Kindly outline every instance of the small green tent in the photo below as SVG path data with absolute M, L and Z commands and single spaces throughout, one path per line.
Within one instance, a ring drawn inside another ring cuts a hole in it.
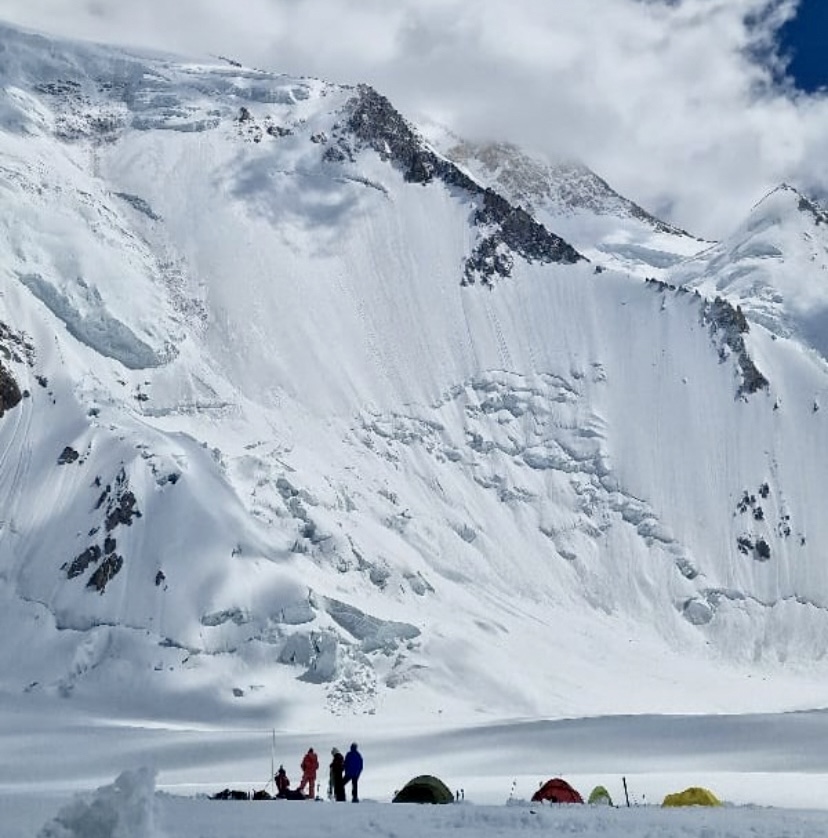
M 604 786 L 598 785 L 592 791 L 589 796 L 588 800 L 588 804 L 613 806 L 613 803 L 610 794 Z
M 420 775 L 411 780 L 397 793 L 392 802 L 397 803 L 422 803 L 441 804 L 454 802 L 454 796 L 445 784 L 437 777 L 430 775 Z
M 681 792 L 666 795 L 662 803 L 662 807 L 694 806 L 692 805 L 711 806 L 718 806 L 722 805 L 716 796 L 709 790 L 701 787 L 690 787 Z

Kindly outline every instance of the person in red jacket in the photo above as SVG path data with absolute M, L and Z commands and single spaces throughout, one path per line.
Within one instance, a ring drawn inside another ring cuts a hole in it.
M 298 789 L 302 793 L 307 785 L 308 788 L 308 795 L 311 799 L 315 798 L 317 772 L 319 767 L 318 757 L 311 746 L 304 756 L 300 765 L 302 772 L 302 779 Z

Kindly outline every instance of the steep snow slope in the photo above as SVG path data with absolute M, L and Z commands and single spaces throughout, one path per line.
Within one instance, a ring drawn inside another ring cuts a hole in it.
M 828 358 L 828 212 L 790 186 L 784 185 L 765 196 L 730 237 L 676 268 L 671 280 L 711 295 L 718 294 L 741 306 L 746 316 L 780 337 L 794 337 L 817 350 L 824 358 Z
M 491 716 L 783 706 L 824 700 L 822 659 L 828 644 L 828 576 L 820 552 L 828 532 L 818 501 L 828 462 L 824 414 L 811 408 L 825 387 L 825 370 L 797 343 L 748 326 L 730 306 L 639 278 L 650 270 L 600 273 L 550 228 L 436 153 L 374 90 L 50 41 L 3 27 L 0 213 L 0 334 L 4 367 L 26 396 L 0 419 L 0 567 L 1 623 L 31 654 L 3 650 L 2 689 L 53 692 L 124 713 L 235 715 L 314 725 L 325 712 L 405 713 L 443 721 L 473 712 Z M 605 695 L 607 667 L 627 683 L 627 694 Z M 662 225 L 635 217 L 656 235 L 688 244 Z
M 680 261 L 706 248 L 710 245 L 654 217 L 636 204 L 615 192 L 607 183 L 582 163 L 570 161 L 551 164 L 507 143 L 478 144 L 462 140 L 444 129 L 430 125 L 428 135 L 447 156 L 480 182 L 489 186 L 517 205 L 524 207 L 544 224 L 562 235 L 598 265 L 646 277 L 663 279 L 667 270 Z

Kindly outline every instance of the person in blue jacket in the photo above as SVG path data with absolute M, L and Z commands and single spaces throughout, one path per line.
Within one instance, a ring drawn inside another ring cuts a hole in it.
M 358 787 L 358 781 L 363 769 L 363 760 L 356 743 L 352 743 L 349 751 L 346 755 L 344 761 L 344 785 L 351 783 L 351 796 L 352 802 L 359 802 Z

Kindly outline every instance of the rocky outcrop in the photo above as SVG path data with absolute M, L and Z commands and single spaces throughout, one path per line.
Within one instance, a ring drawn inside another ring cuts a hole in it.
M 102 525 L 94 527 L 89 533 L 89 537 L 96 540 L 73 560 L 62 567 L 68 579 L 73 579 L 83 575 L 93 566 L 95 567 L 85 584 L 103 595 L 107 585 L 120 571 L 124 564 L 124 557 L 116 552 L 117 542 L 112 533 L 119 525 L 132 526 L 133 519 L 142 517 L 134 494 L 131 490 L 125 470 L 121 468 L 113 482 L 104 487 L 94 508 L 103 512 Z M 160 581 L 156 574 L 156 586 L 160 585 L 164 578 L 162 573 Z M 95 485 L 102 486 L 101 478 L 96 478 Z M 101 529 L 104 531 L 102 544 L 100 543 Z
M 800 196 L 798 207 L 801 212 L 806 213 L 812 216 L 817 226 L 824 224 L 828 225 L 828 212 L 805 196 Z
M 749 332 L 749 324 L 740 306 L 733 306 L 726 300 L 718 296 L 713 300 L 702 297 L 698 290 L 694 290 L 694 295 L 701 302 L 700 319 L 702 325 L 708 327 L 710 335 L 718 349 L 720 361 L 725 361 L 730 355 L 734 355 L 742 380 L 737 390 L 737 398 L 747 399 L 748 396 L 760 390 L 769 388 L 769 382 L 755 364 L 748 351 L 743 335 Z M 653 278 L 647 278 L 644 283 L 661 293 L 686 294 L 689 290 L 683 286 L 679 287 Z
M 474 222 L 480 229 L 493 230 L 479 242 L 465 264 L 463 285 L 474 284 L 478 278 L 484 285 L 490 285 L 496 276 L 505 277 L 510 275 L 513 264 L 512 253 L 519 255 L 528 262 L 559 263 L 574 263 L 584 258 L 562 239 L 550 233 L 521 207 L 514 207 L 505 198 L 487 189 L 482 191 L 483 203 L 474 216 Z
M 735 307 L 718 295 L 713 301 L 706 300 L 702 306 L 701 319 L 703 324 L 709 326 L 711 335 L 720 341 L 720 356 L 723 360 L 732 352 L 740 369 L 742 380 L 737 392 L 738 397 L 745 398 L 761 389 L 766 389 L 770 386 L 767 379 L 758 369 L 748 353 L 743 336 L 749 331 L 749 325 L 740 307 Z
M 22 394 L 16 381 L 9 371 L 0 362 L 0 417 L 2 417 L 6 411 L 16 406 L 22 399 Z
M 57 465 L 66 465 L 77 461 L 80 456 L 79 452 L 70 446 L 66 446 L 62 451 L 57 460 Z
M 480 231 L 481 237 L 465 264 L 462 285 L 479 283 L 490 286 L 498 277 L 503 278 L 510 276 L 515 254 L 528 262 L 573 264 L 584 259 L 573 247 L 533 219 L 527 211 L 514 205 L 493 190 L 481 186 L 451 162 L 435 153 L 414 131 L 388 100 L 369 86 L 361 85 L 356 96 L 349 103 L 348 129 L 361 145 L 372 149 L 403 172 L 406 182 L 426 185 L 437 180 L 449 187 L 462 190 L 478 198 L 478 206 L 471 221 Z
M 24 334 L 15 332 L 4 322 L 0 321 L 0 418 L 7 411 L 17 406 L 28 393 L 22 392 L 10 368 L 4 365 L 4 361 L 14 364 L 27 364 L 31 369 L 35 365 L 35 350 L 33 345 Z

